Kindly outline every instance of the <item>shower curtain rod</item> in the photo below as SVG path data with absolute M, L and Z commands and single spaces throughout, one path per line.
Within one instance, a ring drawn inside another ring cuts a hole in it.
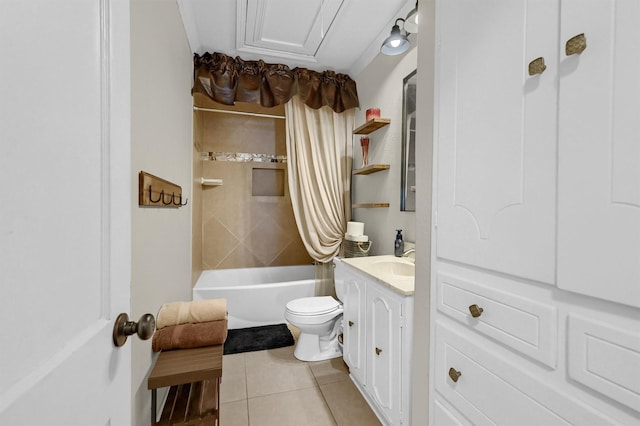
M 193 109 L 196 111 L 214 112 L 221 113 L 253 116 L 265 118 L 285 119 L 285 116 L 265 114 L 260 113 L 256 113 L 237 111 L 218 109 L 203 108 L 194 106 Z

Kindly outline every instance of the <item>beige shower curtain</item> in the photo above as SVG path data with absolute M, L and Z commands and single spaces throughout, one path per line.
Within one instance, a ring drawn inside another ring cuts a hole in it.
M 294 96 L 285 104 L 288 181 L 296 223 L 303 242 L 310 256 L 317 262 L 316 271 L 316 295 L 334 295 L 332 259 L 339 253 L 346 226 L 351 217 L 350 185 L 352 156 L 352 133 L 354 121 L 354 110 L 350 109 L 338 114 L 328 107 L 313 109 L 305 105 L 298 96 Z

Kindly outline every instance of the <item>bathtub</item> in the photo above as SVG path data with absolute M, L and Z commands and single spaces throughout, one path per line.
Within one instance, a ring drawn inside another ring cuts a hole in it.
M 315 288 L 314 269 L 313 265 L 297 266 L 265 267 L 234 269 L 204 270 L 193 288 L 193 300 L 197 300 L 217 298 L 227 298 L 228 328 L 232 329 L 274 324 L 285 323 L 284 315 L 286 304 L 290 301 L 298 298 L 314 296 Z

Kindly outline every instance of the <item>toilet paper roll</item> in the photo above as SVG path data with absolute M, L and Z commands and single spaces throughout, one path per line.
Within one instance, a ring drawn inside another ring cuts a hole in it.
M 347 229 L 346 234 L 352 236 L 363 235 L 364 229 L 364 223 L 360 222 L 348 222 L 347 225 Z

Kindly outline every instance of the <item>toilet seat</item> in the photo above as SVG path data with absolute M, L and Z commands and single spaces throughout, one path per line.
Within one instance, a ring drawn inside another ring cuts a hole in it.
M 320 296 L 318 297 L 311 297 L 296 299 L 286 304 L 285 317 L 288 321 L 297 326 L 302 325 L 320 325 L 332 320 L 343 313 L 343 305 L 330 296 Z
M 302 316 L 316 316 L 328 314 L 339 310 L 342 305 L 331 296 L 321 296 L 319 297 L 309 297 L 296 299 L 287 303 L 286 308 L 287 311 L 292 314 Z

